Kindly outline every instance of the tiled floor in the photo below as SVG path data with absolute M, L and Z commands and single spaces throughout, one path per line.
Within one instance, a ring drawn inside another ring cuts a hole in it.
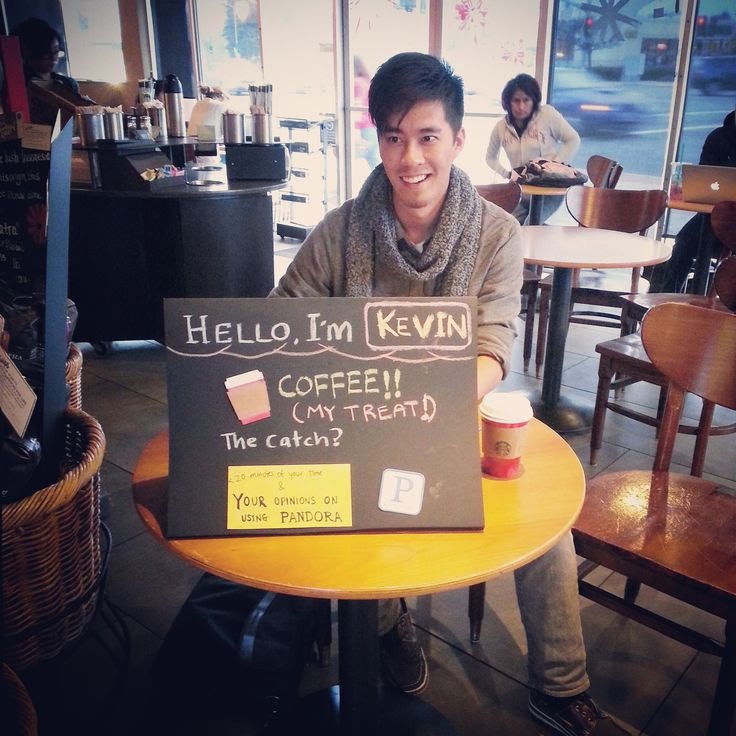
M 199 574 L 161 547 L 144 529 L 131 503 L 130 484 L 135 461 L 146 442 L 168 424 L 163 348 L 155 342 L 114 343 L 106 355 L 99 356 L 84 343 L 83 407 L 103 424 L 108 443 L 103 472 L 104 516 L 113 533 L 107 596 L 122 612 L 132 637 L 131 661 L 122 685 L 116 681 L 117 671 L 101 640 L 117 651 L 101 621 L 94 625 L 99 637 L 89 636 L 71 653 L 49 666 L 25 675 L 40 717 L 42 734 L 146 734 L 153 707 L 150 668 L 163 636 Z M 422 696 L 446 715 L 462 736 L 544 734 L 526 713 L 525 641 L 516 605 L 512 577 L 506 576 L 488 583 L 481 642 L 469 643 L 465 590 L 410 600 L 430 662 L 430 686 Z M 719 664 L 715 657 L 698 653 L 589 602 L 580 599 L 593 696 L 637 733 L 667 736 L 694 736 L 704 734 Z M 567 437 L 589 476 L 611 468 L 649 467 L 655 446 L 652 430 L 609 412 L 603 451 L 595 469 L 587 465 L 588 434 Z M 611 330 L 572 325 L 567 346 L 563 391 L 592 397 L 597 373 L 595 342 L 612 337 Z M 706 472 L 736 490 L 736 435 L 711 439 Z M 333 642 L 333 665 L 326 671 L 309 664 L 304 681 L 305 692 L 336 681 L 336 646 Z M 724 630 L 718 621 L 684 606 L 676 606 L 683 618 L 722 640 Z M 535 388 L 540 382 L 521 370 L 521 340 L 517 340 L 508 388 Z M 638 386 L 627 390 L 627 400 L 653 407 L 656 400 L 654 389 Z M 220 723 L 200 732 L 206 734 L 244 734 L 236 723 Z M 673 612 L 675 606 L 645 588 L 641 595 L 647 602 Z M 287 262 L 296 245 L 277 244 L 277 272 Z M 676 460 L 685 465 L 692 442 L 680 440 Z M 601 584 L 620 589 L 622 580 L 599 574 Z M 157 734 L 175 733 L 159 726 Z

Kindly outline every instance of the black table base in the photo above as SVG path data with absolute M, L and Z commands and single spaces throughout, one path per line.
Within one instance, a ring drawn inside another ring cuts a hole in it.
M 297 733 L 339 734 L 348 736 L 455 736 L 455 732 L 447 721 L 437 710 L 417 696 L 410 696 L 389 687 L 384 687 L 379 674 L 379 649 L 377 631 L 377 600 L 338 600 L 339 657 L 341 685 L 317 692 L 300 700 L 292 712 L 279 721 L 278 736 Z
M 535 417 L 559 433 L 582 433 L 590 430 L 592 424 L 593 408 L 590 403 L 583 399 L 577 400 L 568 396 L 560 396 L 552 406 L 545 402 L 540 391 L 528 395 Z
M 437 710 L 417 696 L 410 696 L 388 688 L 380 688 L 375 725 L 357 724 L 346 733 L 355 733 L 385 736 L 458 736 L 451 725 Z M 317 692 L 301 699 L 291 714 L 279 725 L 278 736 L 291 736 L 298 733 L 317 733 L 326 736 L 336 736 L 347 732 L 340 729 L 340 686 L 334 686 L 328 689 Z

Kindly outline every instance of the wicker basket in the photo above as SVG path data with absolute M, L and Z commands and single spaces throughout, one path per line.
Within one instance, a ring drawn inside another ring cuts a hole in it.
M 70 343 L 68 356 L 66 361 L 65 372 L 66 382 L 69 388 L 69 395 L 68 406 L 73 409 L 82 409 L 82 383 L 81 378 L 83 359 L 83 355 L 75 343 Z
M 2 552 L 3 660 L 19 671 L 59 653 L 66 644 L 78 637 L 95 612 L 102 572 L 99 503 L 100 495 L 99 472 L 105 449 L 105 436 L 97 420 L 81 411 L 68 408 L 66 415 L 66 459 L 61 478 L 55 483 L 2 509 Z
M 14 671 L 7 663 L 3 662 L 2 671 L 3 705 L 0 717 L 0 722 L 3 732 L 15 736 L 37 736 L 37 715 L 26 687 Z

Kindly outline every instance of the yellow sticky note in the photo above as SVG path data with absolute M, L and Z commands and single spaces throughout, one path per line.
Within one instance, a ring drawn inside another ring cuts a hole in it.
M 306 528 L 339 528 L 352 527 L 352 508 L 350 464 L 318 464 L 314 465 L 288 465 L 228 466 L 228 477 L 227 528 L 233 530 L 284 530 Z

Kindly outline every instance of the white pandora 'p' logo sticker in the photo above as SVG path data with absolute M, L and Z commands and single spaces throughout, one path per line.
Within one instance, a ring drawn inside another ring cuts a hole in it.
M 421 512 L 425 485 L 425 475 L 415 472 L 388 468 L 383 471 L 382 475 L 378 505 L 380 510 L 384 511 L 416 516 Z

